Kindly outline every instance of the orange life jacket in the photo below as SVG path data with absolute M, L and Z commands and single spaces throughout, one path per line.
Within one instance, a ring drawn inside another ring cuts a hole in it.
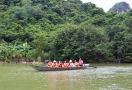
M 70 64 L 68 63 L 64 63 L 64 67 L 69 67 Z
M 58 63 L 58 67 L 62 67 L 62 63 Z
M 52 61 L 48 62 L 47 66 L 50 67 L 52 66 L 52 62 L 50 62 Z
M 75 62 L 74 65 L 78 67 L 81 65 L 77 62 Z
M 57 63 L 53 63 L 52 65 L 53 67 L 57 67 Z

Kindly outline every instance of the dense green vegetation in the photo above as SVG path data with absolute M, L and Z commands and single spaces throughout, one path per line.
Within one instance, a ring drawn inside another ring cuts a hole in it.
M 0 61 L 30 61 L 39 59 L 43 60 L 48 59 L 54 60 L 52 59 L 61 60 L 78 59 L 80 56 L 86 62 L 107 62 L 105 61 L 112 62 L 132 62 L 132 10 L 125 13 L 118 14 L 113 12 L 109 12 L 105 13 L 103 9 L 98 7 L 92 3 L 83 3 L 79 0 L 1 0 L 0 3 L 0 57 Z

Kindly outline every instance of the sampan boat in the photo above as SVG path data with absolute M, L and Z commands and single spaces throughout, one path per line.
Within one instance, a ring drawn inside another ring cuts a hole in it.
M 88 64 L 84 64 L 83 66 L 79 67 L 60 67 L 62 68 L 54 67 L 49 67 L 45 66 L 31 65 L 31 68 L 32 66 L 35 70 L 42 71 L 56 71 L 69 70 L 74 70 L 85 69 L 90 65 Z

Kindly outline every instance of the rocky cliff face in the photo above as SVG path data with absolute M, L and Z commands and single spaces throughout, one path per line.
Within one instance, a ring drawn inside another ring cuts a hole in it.
M 118 2 L 120 3 L 116 3 L 112 8 L 110 8 L 108 12 L 115 12 L 119 14 L 123 12 L 127 12 L 127 11 L 131 10 L 131 9 L 128 3 L 124 2 Z

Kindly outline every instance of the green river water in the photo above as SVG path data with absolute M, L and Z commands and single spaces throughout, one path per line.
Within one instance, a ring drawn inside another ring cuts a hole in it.
M 42 72 L 34 70 L 33 68 L 28 65 L 14 64 L 0 64 L 0 90 L 132 90 L 132 64 L 92 64 L 98 68 L 92 68 L 81 70 L 62 71 L 44 71 Z

